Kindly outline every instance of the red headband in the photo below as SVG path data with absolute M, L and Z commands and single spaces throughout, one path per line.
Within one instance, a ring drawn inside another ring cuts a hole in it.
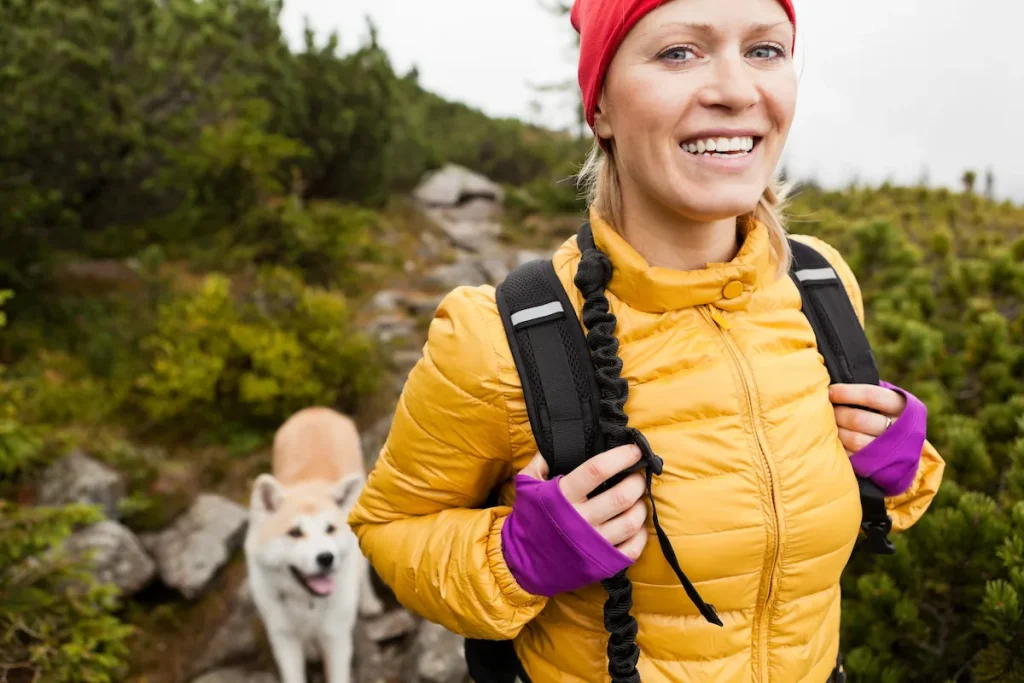
M 578 74 L 588 125 L 594 126 L 594 112 L 607 68 L 622 41 L 635 24 L 649 12 L 664 4 L 668 0 L 574 0 L 570 15 L 571 25 L 581 36 Z M 776 0 L 782 5 L 794 27 L 794 48 L 796 21 L 795 10 L 791 0 Z

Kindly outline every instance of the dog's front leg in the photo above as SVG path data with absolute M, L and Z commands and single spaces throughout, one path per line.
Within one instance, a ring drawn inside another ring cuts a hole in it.
M 324 663 L 327 683 L 350 683 L 351 675 L 353 659 L 353 646 L 351 636 L 345 637 L 344 632 L 340 630 L 326 634 L 323 640 Z
M 276 631 L 269 631 L 268 636 L 281 678 L 281 683 L 306 683 L 304 650 L 301 641 L 291 633 Z

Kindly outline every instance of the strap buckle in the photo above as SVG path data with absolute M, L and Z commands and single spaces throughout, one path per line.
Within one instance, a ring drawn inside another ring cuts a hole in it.
M 895 546 L 888 537 L 892 527 L 891 519 L 887 514 L 884 521 L 872 520 L 866 520 L 862 521 L 861 527 L 864 531 L 867 539 L 863 542 L 863 546 L 866 551 L 877 554 L 890 555 L 896 552 Z

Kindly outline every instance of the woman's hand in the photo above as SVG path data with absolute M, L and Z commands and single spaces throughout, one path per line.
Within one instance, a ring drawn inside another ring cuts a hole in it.
M 648 534 L 645 524 L 647 516 L 647 506 L 642 498 L 646 491 L 646 480 L 641 472 L 632 473 L 610 489 L 591 498 L 586 496 L 609 479 L 638 462 L 641 457 L 640 448 L 631 444 L 608 450 L 596 455 L 558 481 L 561 492 L 585 521 L 597 531 L 603 538 L 631 560 L 636 560 L 646 545 Z M 548 474 L 547 461 L 539 454 L 519 473 L 544 481 Z
M 839 428 L 839 437 L 849 456 L 862 450 L 884 432 L 903 414 L 907 401 L 902 394 L 882 386 L 867 384 L 833 384 L 829 390 L 830 401 L 833 403 L 836 423 Z

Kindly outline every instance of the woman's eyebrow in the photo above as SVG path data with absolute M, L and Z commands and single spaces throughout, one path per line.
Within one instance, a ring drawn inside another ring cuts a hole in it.
M 648 35 L 659 34 L 670 29 L 683 29 L 707 35 L 711 35 L 715 33 L 716 29 L 712 24 L 704 23 L 695 23 L 676 21 L 672 21 L 660 25 L 655 29 L 649 32 Z M 783 26 L 789 26 L 790 22 L 787 20 L 781 22 L 769 23 L 755 23 L 750 25 L 747 29 L 747 33 L 764 33 Z

